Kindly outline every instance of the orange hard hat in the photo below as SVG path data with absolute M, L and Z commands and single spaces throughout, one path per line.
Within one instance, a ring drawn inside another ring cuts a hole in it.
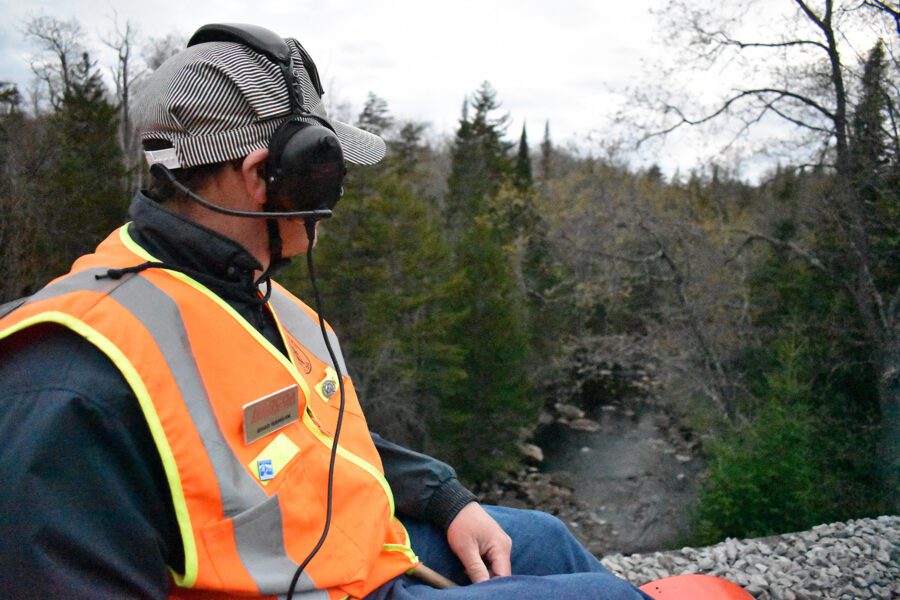
M 665 578 L 650 582 L 638 588 L 656 600 L 753 600 L 753 596 L 736 584 L 728 580 L 708 575 L 690 574 L 685 574 Z

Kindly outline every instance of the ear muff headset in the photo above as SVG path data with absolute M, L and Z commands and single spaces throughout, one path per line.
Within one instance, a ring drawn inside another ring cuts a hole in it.
M 266 167 L 267 197 L 266 212 L 286 216 L 323 218 L 329 216 L 343 193 L 342 185 L 346 170 L 341 145 L 332 126 L 323 118 L 310 112 L 304 105 L 300 88 L 293 72 L 293 57 L 288 43 L 274 32 L 258 26 L 242 24 L 207 24 L 197 30 L 189 40 L 187 47 L 206 42 L 223 41 L 240 43 L 265 56 L 278 66 L 284 78 L 290 99 L 292 116 L 276 130 L 269 142 L 269 155 Z M 303 64 L 320 98 L 324 93 L 317 70 L 310 56 L 298 43 Z

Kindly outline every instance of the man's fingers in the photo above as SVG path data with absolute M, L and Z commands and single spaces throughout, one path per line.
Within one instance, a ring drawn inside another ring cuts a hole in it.
M 479 504 L 472 502 L 465 506 L 452 521 L 447 531 L 447 540 L 452 550 L 456 554 L 470 579 L 474 584 L 486 581 L 492 576 L 507 576 L 511 574 L 510 557 L 512 545 L 512 540 Z
M 510 548 L 506 548 L 494 546 L 487 551 L 486 557 L 491 569 L 491 573 L 495 576 L 507 576 L 511 575 Z
M 466 573 L 473 583 L 477 583 L 488 580 L 490 576 L 487 568 L 478 552 L 477 546 L 473 546 L 465 551 L 465 555 L 459 557 Z

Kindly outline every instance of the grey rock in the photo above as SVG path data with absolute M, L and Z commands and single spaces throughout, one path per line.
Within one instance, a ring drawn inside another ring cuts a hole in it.
M 544 458 L 543 450 L 537 445 L 529 443 L 524 443 L 519 446 L 519 450 L 522 455 L 527 458 L 538 463 L 543 462 Z
M 585 414 L 584 411 L 577 407 L 572 405 L 561 403 L 556 403 L 555 406 L 556 411 L 563 417 L 567 419 L 577 419 L 584 418 Z
M 568 424 L 570 428 L 580 431 L 593 432 L 600 430 L 600 424 L 595 421 L 585 418 L 576 418 L 570 420 Z

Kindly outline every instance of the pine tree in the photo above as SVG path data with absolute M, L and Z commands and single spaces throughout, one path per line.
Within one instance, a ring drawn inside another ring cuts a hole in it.
M 496 98 L 496 92 L 488 82 L 484 82 L 475 93 L 471 103 L 475 113 L 469 118 L 469 100 L 464 101 L 462 114 L 453 147 L 451 172 L 448 179 L 447 218 L 451 231 L 459 232 L 467 226 L 475 216 L 484 212 L 488 199 L 494 196 L 512 172 L 512 163 L 508 155 L 511 144 L 503 139 L 509 119 L 508 115 L 494 116 L 500 105 Z
M 517 189 L 524 192 L 530 189 L 533 184 L 533 180 L 530 153 L 527 138 L 526 126 L 523 123 L 514 170 L 514 182 Z
M 883 131 L 885 119 L 884 111 L 887 97 L 884 88 L 884 51 L 880 42 L 870 52 L 866 62 L 862 79 L 862 96 L 853 116 L 850 142 L 851 164 L 855 187 L 863 197 L 863 201 L 873 201 L 877 190 L 881 172 L 887 161 L 885 140 Z
M 0 81 L 0 116 L 8 115 L 18 110 L 21 103 L 21 95 L 17 86 L 13 83 L 4 81 Z
M 424 144 L 423 139 L 425 124 L 414 122 L 404 122 L 399 128 L 396 138 L 388 141 L 389 153 L 388 159 L 398 174 L 404 177 L 411 177 L 417 180 L 421 177 L 415 175 L 418 166 L 426 154 L 430 154 L 430 149 Z
M 542 182 L 546 182 L 552 175 L 551 171 L 552 163 L 553 148 L 550 136 L 549 119 L 545 124 L 544 138 L 540 146 L 541 153 L 540 160 L 540 174 Z
M 129 200 L 127 193 L 121 150 L 118 141 L 118 116 L 116 108 L 108 102 L 100 73 L 85 52 L 78 64 L 73 68 L 69 85 L 64 94 L 58 111 L 51 116 L 51 133 L 55 142 L 55 160 L 43 193 L 54 208 L 48 215 L 48 230 L 53 232 L 45 241 L 58 262 L 56 270 L 63 271 L 66 265 L 79 255 L 89 251 L 112 229 L 125 221 Z
M 900 274 L 896 268 L 900 253 L 900 158 L 890 152 L 886 125 L 889 96 L 886 89 L 886 68 L 884 48 L 880 42 L 869 51 L 862 78 L 862 93 L 852 118 L 850 142 L 851 183 L 865 214 L 874 261 L 875 275 L 881 289 L 896 289 L 900 282 Z
M 376 135 L 383 136 L 389 133 L 394 123 L 394 121 L 389 112 L 387 102 L 373 93 L 369 91 L 364 107 L 357 120 L 357 126 Z
M 513 163 L 509 156 L 512 145 L 503 139 L 509 116 L 494 116 L 500 106 L 493 88 L 486 81 L 474 94 L 471 105 L 466 100 L 454 143 L 446 204 L 446 219 L 456 258 L 456 271 L 463 278 L 455 300 L 456 312 L 463 315 L 454 328 L 454 341 L 462 350 L 466 378 L 443 400 L 440 414 L 441 450 L 458 468 L 462 476 L 470 480 L 483 479 L 499 470 L 511 469 L 517 465 L 517 443 L 522 427 L 535 417 L 537 404 L 529 393 L 526 364 L 529 356 L 528 315 L 522 287 L 515 262 L 514 225 L 509 222 L 510 212 L 498 207 L 498 196 L 501 190 L 512 185 Z M 491 427 L 491 435 L 486 437 L 475 432 Z
M 444 397 L 437 431 L 441 454 L 454 464 L 463 478 L 470 481 L 483 480 L 499 472 L 514 470 L 519 460 L 517 446 L 521 430 L 535 421 L 539 405 L 529 393 L 527 365 L 529 354 L 526 306 L 511 266 L 510 248 L 498 243 L 496 231 L 485 218 L 477 218 L 459 243 L 457 269 L 463 278 L 456 300 L 456 313 L 464 315 L 455 325 L 453 340 L 462 348 L 465 377 L 455 388 L 453 394 Z

